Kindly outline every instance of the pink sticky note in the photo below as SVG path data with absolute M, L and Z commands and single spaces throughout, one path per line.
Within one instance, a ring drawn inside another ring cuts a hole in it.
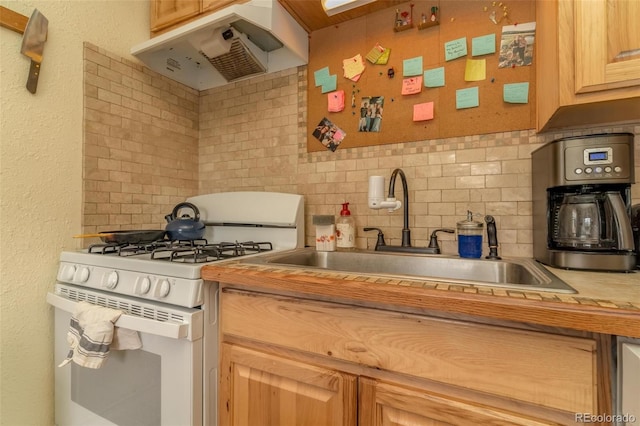
M 419 121 L 432 120 L 434 117 L 434 102 L 423 103 L 414 105 L 413 114 L 413 121 Z
M 327 94 L 328 104 L 328 112 L 339 112 L 344 110 L 345 95 L 344 90 L 338 90 L 340 91 L 335 91 Z
M 422 89 L 422 76 L 417 76 L 415 77 L 411 77 L 403 79 L 402 90 L 401 95 L 408 95 L 413 94 L 420 93 Z

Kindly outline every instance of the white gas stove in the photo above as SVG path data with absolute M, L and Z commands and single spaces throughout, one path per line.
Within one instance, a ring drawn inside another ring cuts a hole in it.
M 204 238 L 200 240 L 173 242 L 166 240 L 145 244 L 120 246 L 112 244 L 96 244 L 83 251 L 61 253 L 58 277 L 58 282 L 185 307 L 195 307 L 202 304 L 202 282 L 200 274 L 201 267 L 209 263 L 223 261 L 243 256 L 258 255 L 265 252 L 291 249 L 304 246 L 304 219 L 303 196 L 293 194 L 262 192 L 231 192 L 196 196 L 186 200 L 199 208 L 200 218 L 206 225 Z
M 147 242 L 138 246 L 105 244 L 92 245 L 86 250 L 61 253 L 55 291 L 47 295 L 47 301 L 56 308 L 55 341 L 56 366 L 69 352 L 66 337 L 72 315 L 81 301 L 124 311 L 114 326 L 138 331 L 143 347 L 133 351 L 111 351 L 104 367 L 94 371 L 74 364 L 56 369 L 56 424 L 61 426 L 94 424 L 107 425 L 134 424 L 160 426 L 182 424 L 215 426 L 217 421 L 218 307 L 218 284 L 203 282 L 200 271 L 203 265 L 233 260 L 239 256 L 255 256 L 304 246 L 304 208 L 302 195 L 262 192 L 231 192 L 197 196 L 185 200 L 199 208 L 200 220 L 206 224 L 204 238 L 200 240 Z

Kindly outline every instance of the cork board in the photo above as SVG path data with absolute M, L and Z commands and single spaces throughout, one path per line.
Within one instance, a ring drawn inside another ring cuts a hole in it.
M 327 118 L 347 134 L 337 149 L 492 133 L 535 128 L 535 63 L 537 59 L 535 46 L 531 65 L 499 68 L 500 46 L 503 25 L 535 22 L 535 3 L 531 0 L 507 0 L 503 2 L 458 0 L 442 2 L 416 1 L 412 16 L 414 27 L 403 31 L 394 31 L 396 8 L 390 8 L 334 26 L 312 32 L 310 36 L 310 58 L 308 68 L 308 103 L 307 152 L 328 150 L 313 134 L 321 120 Z M 422 87 L 421 93 L 402 95 L 404 60 L 422 56 L 422 71 L 444 66 L 445 74 L 445 86 L 434 88 Z M 357 83 L 343 77 L 343 60 L 359 54 L 364 58 L 376 44 L 391 49 L 387 65 L 375 65 L 364 59 L 365 69 Z M 329 73 L 338 75 L 336 89 L 345 91 L 345 108 L 339 112 L 328 112 L 328 93 L 322 93 L 322 88 L 315 86 L 315 71 L 329 67 Z M 384 97 L 384 106 L 379 132 L 359 132 L 360 108 L 363 97 Z M 503 99 L 503 84 L 529 82 L 528 103 L 506 103 Z M 495 34 L 496 53 L 472 57 L 472 38 Z M 466 59 L 484 59 L 486 63 L 486 80 L 465 82 Z M 478 87 L 479 107 L 456 109 L 456 90 Z M 445 43 L 466 37 L 467 56 L 445 61 Z M 413 121 L 414 104 L 434 102 L 433 120 Z M 418 29 L 422 13 L 429 17 L 432 5 L 439 8 L 439 24 L 422 30 Z M 507 7 L 508 17 L 497 24 L 491 22 L 490 15 L 494 10 L 498 19 L 504 12 L 500 5 Z M 410 2 L 397 6 L 400 11 L 411 11 Z M 396 75 L 389 79 L 387 72 L 392 67 Z M 356 97 L 352 108 L 352 95 Z

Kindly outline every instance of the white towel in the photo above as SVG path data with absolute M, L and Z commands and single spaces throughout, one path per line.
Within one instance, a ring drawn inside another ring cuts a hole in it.
M 138 349 L 142 346 L 137 331 L 122 329 L 113 325 L 122 314 L 122 311 L 95 305 L 85 302 L 79 302 L 74 315 L 71 319 L 67 339 L 70 349 L 66 359 L 58 366 L 62 367 L 72 361 L 81 366 L 94 369 L 99 368 L 103 365 L 110 351 L 110 346 L 115 340 L 116 344 L 112 349 Z
M 119 327 L 115 327 L 114 334 L 110 347 L 113 350 L 133 350 L 140 349 L 142 346 L 138 331 L 123 328 Z

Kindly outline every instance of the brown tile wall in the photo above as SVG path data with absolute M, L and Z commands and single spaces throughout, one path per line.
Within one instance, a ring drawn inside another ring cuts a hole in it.
M 112 54 L 89 43 L 85 43 L 84 58 L 84 215 L 83 232 L 88 233 L 108 230 L 131 229 L 163 229 L 165 224 L 164 216 L 172 211 L 174 205 L 198 192 L 198 146 L 199 92 L 160 76 L 139 65 Z
M 164 227 L 164 215 L 188 196 L 215 192 L 253 190 L 299 193 L 305 195 L 306 243 L 313 246 L 315 232 L 310 219 L 315 214 L 339 214 L 341 202 L 348 201 L 358 229 L 358 247 L 374 248 L 376 232 L 364 233 L 362 227 L 378 227 L 384 230 L 388 244 L 399 244 L 403 222 L 402 211 L 371 210 L 367 206 L 368 176 L 384 175 L 387 183 L 394 168 L 402 168 L 408 179 L 410 207 L 410 224 L 413 245 L 427 245 L 429 233 L 438 227 L 451 227 L 464 218 L 467 210 L 496 217 L 501 253 L 506 256 L 532 256 L 530 152 L 543 144 L 559 137 L 597 132 L 626 131 L 636 133 L 636 175 L 640 176 L 640 124 L 538 135 L 530 130 L 378 146 L 311 153 L 306 152 L 306 107 L 307 67 L 294 68 L 208 90 L 199 93 L 87 43 L 85 51 L 85 200 L 84 233 L 112 229 L 153 228 Z M 454 255 L 457 243 L 452 235 L 442 234 L 443 251 Z M 633 193 L 634 202 L 640 202 L 640 185 L 634 185 Z M 398 181 L 395 196 L 402 198 L 402 188 Z
M 348 201 L 358 229 L 358 247 L 374 248 L 376 232 L 364 233 L 362 227 L 379 227 L 383 229 L 388 244 L 399 244 L 403 225 L 402 211 L 370 210 L 367 205 L 368 176 L 384 175 L 387 183 L 394 168 L 402 168 L 407 177 L 410 203 L 410 224 L 413 245 L 427 245 L 430 232 L 441 227 L 455 227 L 457 221 L 464 219 L 467 210 L 495 216 L 502 255 L 532 257 L 531 178 L 530 153 L 543 144 L 560 137 L 597 132 L 626 131 L 640 135 L 640 124 L 538 135 L 530 130 L 350 149 L 341 147 L 335 152 L 306 153 L 306 100 L 307 68 L 301 67 L 201 92 L 200 104 L 200 193 L 245 190 L 294 192 L 305 195 L 306 227 L 306 243 L 313 246 L 315 232 L 310 220 L 313 214 L 339 214 L 341 202 Z M 454 236 L 445 233 L 441 237 L 444 252 L 454 254 L 458 250 Z M 636 174 L 640 177 L 640 137 L 636 136 Z M 640 203 L 640 184 L 633 187 L 633 199 Z M 401 199 L 403 190 L 397 181 L 396 196 Z

